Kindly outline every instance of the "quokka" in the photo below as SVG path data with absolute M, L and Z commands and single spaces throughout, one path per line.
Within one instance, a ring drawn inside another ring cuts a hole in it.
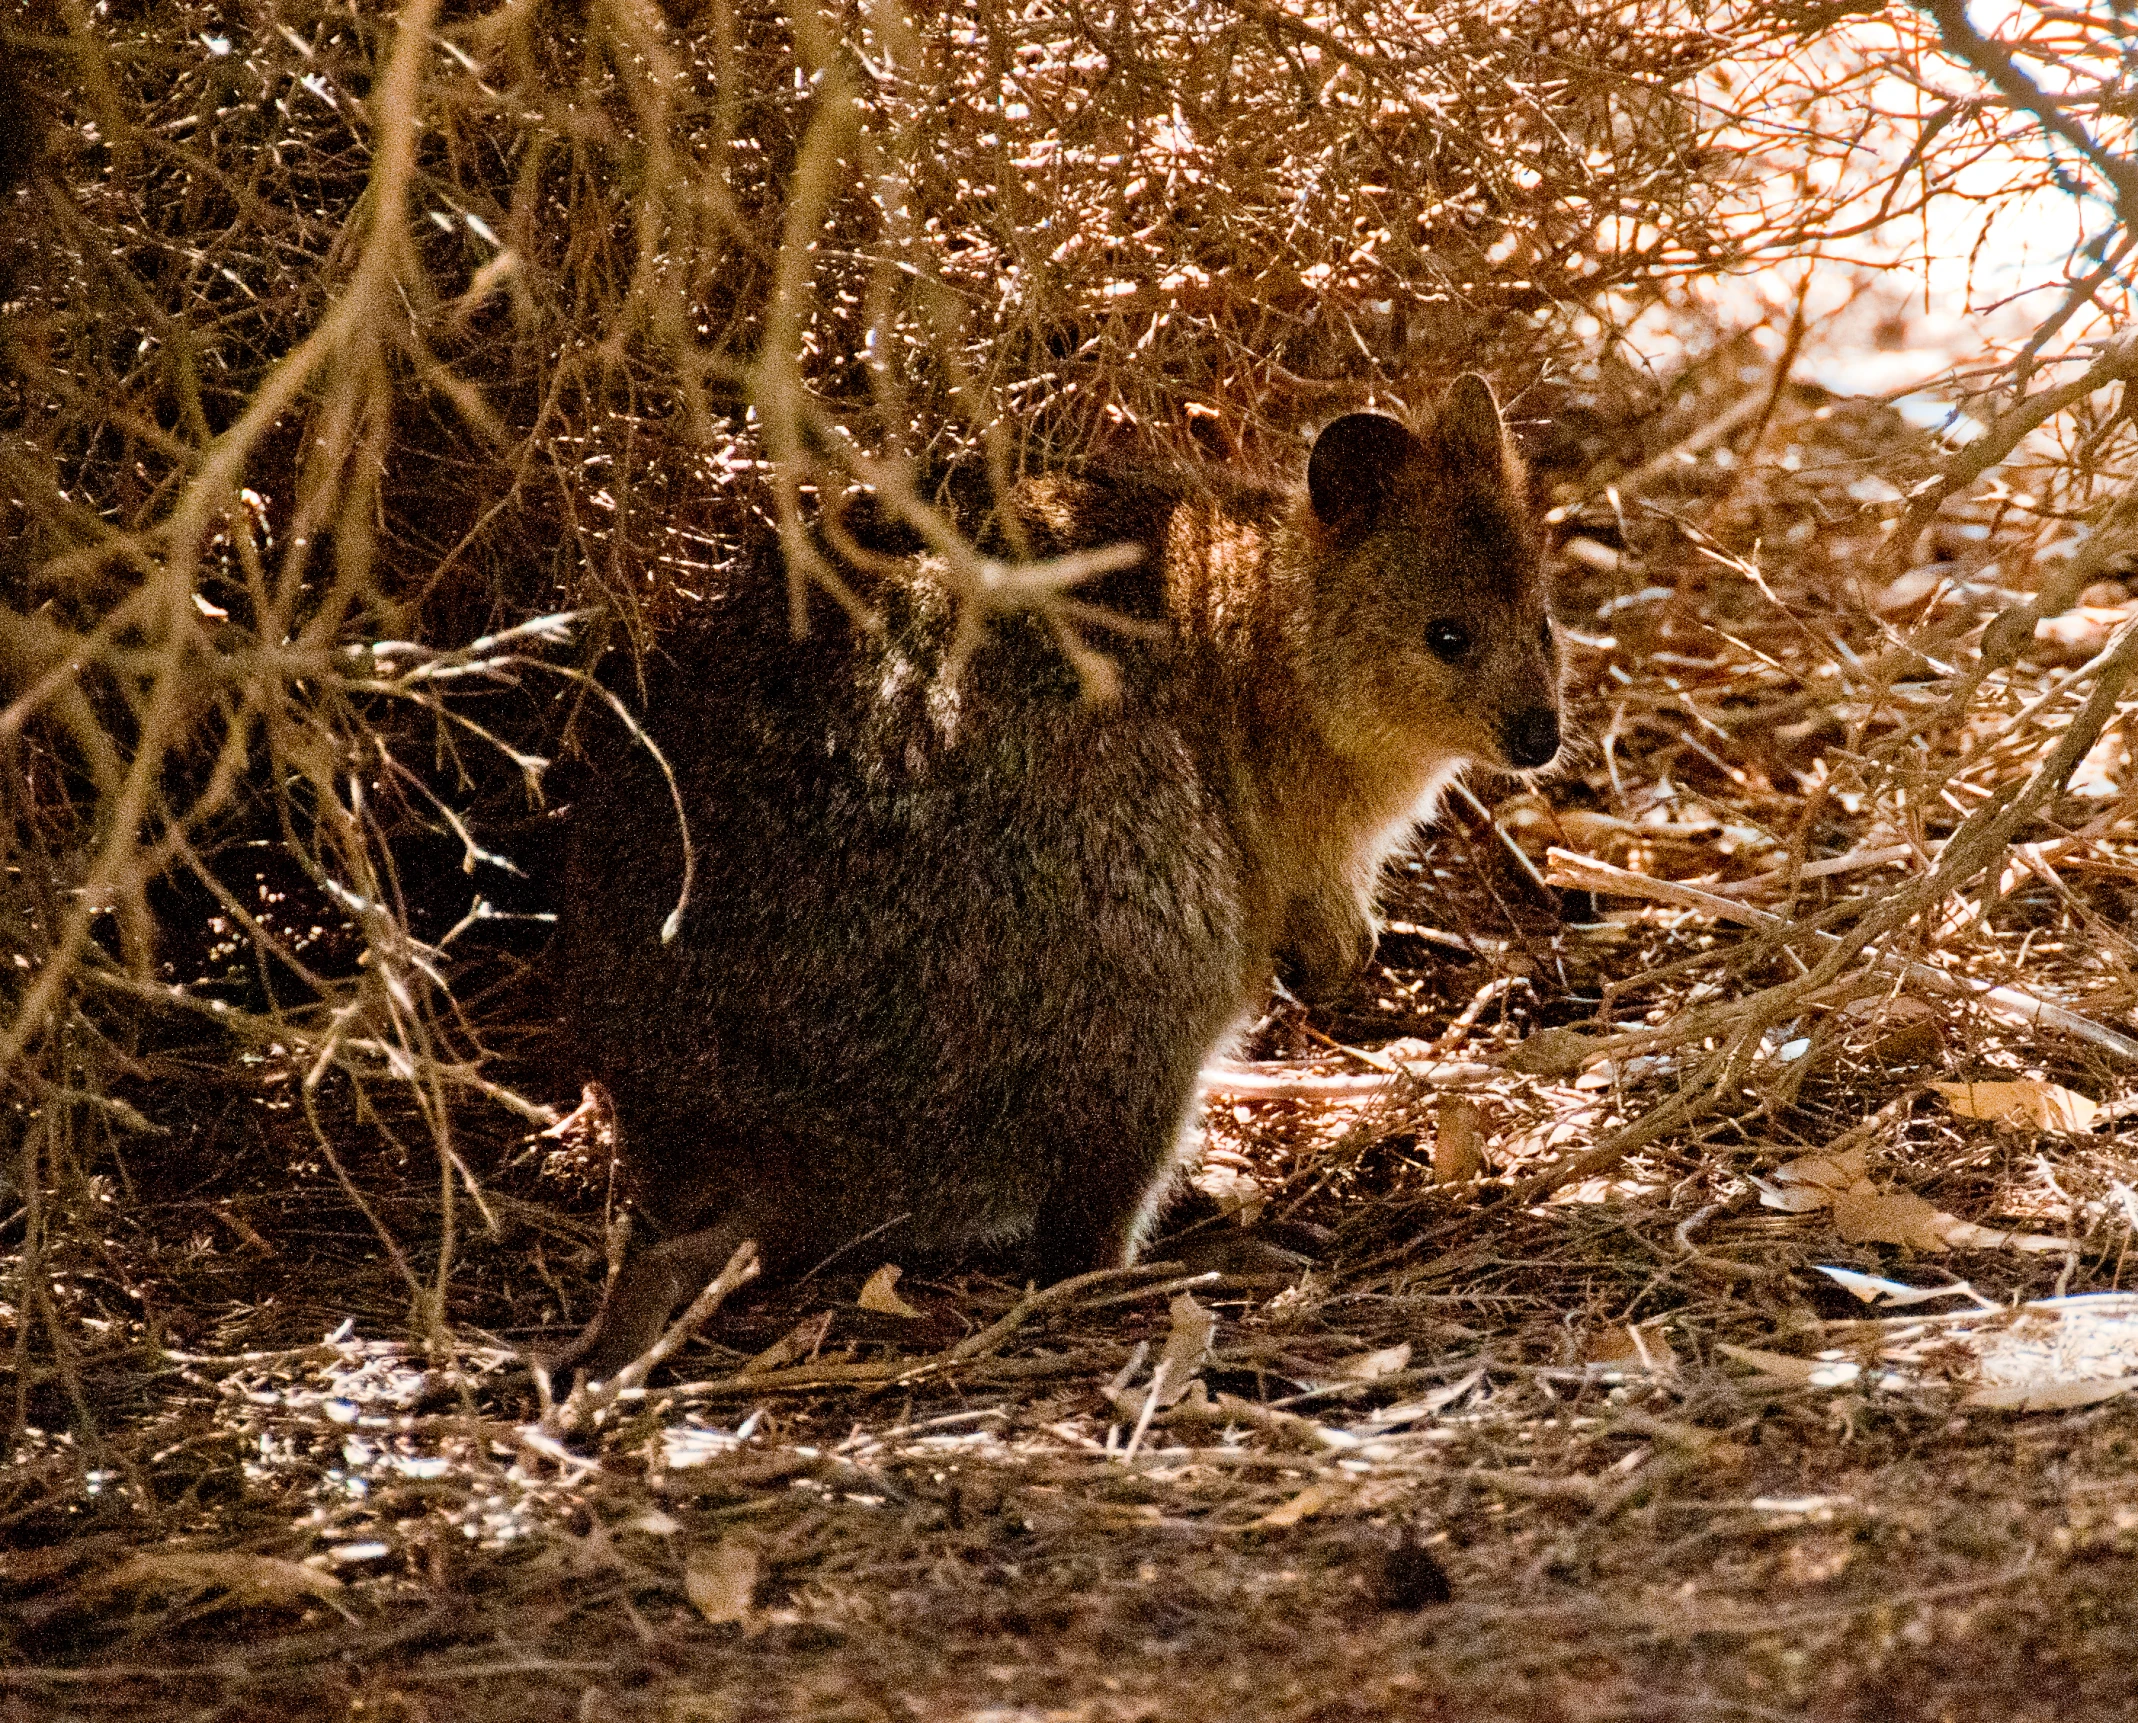
M 1522 477 L 1488 384 L 1465 375 L 1421 432 L 1374 413 L 1343 416 L 1319 434 L 1301 486 L 1147 473 L 1031 481 L 1011 501 L 1040 552 L 1128 541 L 1145 555 L 1079 595 L 1151 627 L 1107 637 L 1122 692 L 1112 704 L 1086 700 L 1044 621 L 1027 615 L 996 624 L 962 664 L 951 655 L 956 605 L 925 558 L 880 590 L 881 634 L 838 626 L 793 640 L 779 578 L 736 591 L 654 676 L 646 726 L 672 764 L 698 850 L 698 878 L 678 935 L 663 943 L 684 853 L 668 792 L 646 750 L 620 735 L 600 745 L 575 822 L 562 917 L 563 1013 L 590 1074 L 606 1085 L 643 1216 L 659 1236 L 633 1251 L 593 1324 L 548 1362 L 605 1376 L 649 1345 L 670 1313 L 751 1237 L 771 1276 L 801 1272 L 857 1239 L 877 1261 L 1025 1241 L 1034 1274 L 1049 1279 L 1130 1260 L 1195 1145 L 1197 1073 L 1281 976 L 1309 998 L 1340 991 L 1371 958 L 1379 870 L 1464 764 L 1541 769 L 1560 749 L 1560 659 Z

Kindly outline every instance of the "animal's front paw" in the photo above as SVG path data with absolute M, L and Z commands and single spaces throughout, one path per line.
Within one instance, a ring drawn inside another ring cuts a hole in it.
M 1292 1279 L 1313 1265 L 1313 1259 L 1250 1231 L 1230 1226 L 1221 1231 L 1202 1233 L 1178 1245 L 1161 1247 L 1159 1254 L 1178 1260 L 1191 1272 L 1215 1272 L 1234 1277 Z
M 1370 919 L 1352 906 L 1311 905 L 1303 901 L 1294 908 L 1289 937 L 1277 954 L 1277 977 L 1294 996 L 1310 1004 L 1330 1001 L 1342 996 L 1362 975 L 1373 957 L 1378 935 Z

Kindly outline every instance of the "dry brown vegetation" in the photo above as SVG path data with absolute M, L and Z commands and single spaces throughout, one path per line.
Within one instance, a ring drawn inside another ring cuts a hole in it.
M 10 1462 L 0 1478 L 0 1715 L 1169 1718 L 2113 1715 L 2128 1708 L 2134 1449 L 2118 1307 L 2016 1391 L 1963 1322 L 1879 1327 L 1821 1265 L 2011 1301 L 2119 1289 L 2138 1204 L 2121 1118 L 2138 1066 L 2138 767 L 2121 716 L 2138 634 L 2130 473 L 2133 25 L 2115 9 L 1541 3 L 693 5 L 85 7 L 21 0 L 0 19 L 0 591 L 0 1058 Z M 1063 566 L 990 562 L 967 534 L 1011 474 L 1100 452 L 1282 465 L 1337 410 L 1418 405 L 1466 365 L 1501 384 L 1554 526 L 1583 752 L 1540 787 L 1480 786 L 1417 850 L 1370 982 L 1315 1019 L 1278 1000 L 1213 1093 L 1204 1226 L 1247 1213 L 1317 1258 L 1306 1278 L 1263 1286 L 1148 1269 L 1038 1295 L 969 1267 L 914 1265 L 892 1294 L 831 1276 L 743 1304 L 628 1399 L 544 1419 L 512 1345 L 586 1314 L 602 1260 L 599 1158 L 529 1133 L 575 1097 L 544 1023 L 541 935 L 555 822 L 542 786 L 613 670 L 776 541 L 813 627 L 866 610 L 871 557 L 819 503 L 856 487 L 961 577 L 972 612 L 1037 606 L 1098 685 L 1106 637 Z M 1800 381 L 1830 282 L 1966 211 L 1980 300 L 2036 290 L 1944 379 L 1949 430 Z M 2061 279 L 1999 274 L 2049 186 L 2081 214 Z

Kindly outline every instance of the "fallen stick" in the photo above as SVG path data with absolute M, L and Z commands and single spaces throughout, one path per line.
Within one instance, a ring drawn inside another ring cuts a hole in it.
M 1348 1096 L 1369 1097 L 1381 1094 L 1406 1077 L 1431 1086 L 1473 1081 L 1499 1074 L 1497 1067 L 1477 1062 L 1438 1061 L 1394 1062 L 1396 1069 L 1387 1073 L 1320 1073 L 1218 1060 L 1203 1070 L 1198 1083 L 1205 1094 L 1243 1099 L 1288 1099 L 1317 1100 Z
M 1001 1319 L 950 1347 L 936 1358 L 910 1361 L 911 1365 L 963 1363 L 989 1355 L 1007 1341 L 1023 1323 L 1038 1311 L 1068 1302 L 1095 1285 L 1134 1278 L 1163 1279 L 1181 1274 L 1184 1265 L 1177 1262 L 1161 1262 L 1092 1271 L 1028 1292 Z
M 1930 840 L 1919 849 L 1912 845 L 1897 845 L 1855 850 L 1843 855 L 1807 863 L 1794 874 L 1798 880 L 1810 880 L 1868 868 L 1896 865 L 1925 856 L 1934 862 L 1944 849 L 1944 840 Z M 2064 860 L 2067 865 L 2109 866 L 2113 864 L 2091 864 L 2065 856 L 2065 852 L 2090 844 L 2097 833 L 2077 832 L 2036 843 L 2012 846 L 2014 850 L 2042 858 Z M 1716 894 L 1735 900 L 1750 897 L 1787 882 L 1791 874 L 1784 866 L 1756 876 L 1715 887 Z
M 648 1375 L 698 1332 L 730 1293 L 757 1276 L 760 1266 L 756 1241 L 746 1240 L 738 1245 L 721 1271 L 645 1352 L 618 1370 L 609 1382 L 597 1384 L 582 1380 L 563 1402 L 546 1410 L 538 1428 L 546 1438 L 568 1433 L 627 1392 L 642 1387 Z M 539 1371 L 538 1382 L 547 1380 Z
M 851 1362 L 818 1362 L 678 1384 L 672 1391 L 679 1396 L 771 1395 L 835 1387 L 860 1388 L 910 1385 L 954 1369 L 983 1362 L 1010 1340 L 1024 1323 L 1040 1311 L 1072 1303 L 1093 1286 L 1130 1281 L 1162 1281 L 1181 1275 L 1184 1265 L 1177 1262 L 1155 1262 L 1089 1272 L 1027 1293 L 1002 1318 L 942 1351 L 917 1357 L 908 1355 Z M 1057 1367 L 1054 1359 L 1030 1361 L 1036 1373 L 1045 1374 Z M 993 1366 L 998 1373 L 1016 1375 L 1021 1367 L 1014 1361 Z

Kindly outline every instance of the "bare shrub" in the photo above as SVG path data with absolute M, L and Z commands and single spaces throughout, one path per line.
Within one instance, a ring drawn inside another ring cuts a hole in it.
M 1701 285 L 1781 257 L 1819 258 L 1960 195 L 1995 213 L 2029 186 L 1978 189 L 1962 169 L 1991 158 L 2094 183 L 2103 213 L 2040 337 L 1974 379 L 1989 437 L 1954 455 L 1888 538 L 1899 564 L 1940 503 L 2033 433 L 2042 519 L 2090 519 L 2125 481 L 2130 420 L 2104 393 L 2129 375 L 2110 291 L 2131 245 L 2126 112 L 2111 88 L 2125 23 L 2031 10 L 2006 48 L 1974 39 L 1956 6 L 1863 19 L 1840 7 L 1698 8 L 1677 0 L 1343 0 L 1306 15 L 1267 5 L 869 4 L 832 13 L 727 0 L 665 11 L 638 0 L 382 10 L 260 2 L 239 21 L 191 0 L 158 0 L 117 20 L 33 2 L 1 34 L 29 121 L 0 141 L 13 190 L 0 366 L 0 920 L 0 1095 L 21 1138 L 14 1179 L 30 1232 L 18 1307 L 36 1308 L 49 1204 L 113 1136 L 155 1125 L 120 1094 L 173 1069 L 154 1025 L 198 1017 L 222 1052 L 286 1064 L 308 1110 L 328 1081 L 406 1089 L 434 1140 L 450 1218 L 457 1098 L 497 1089 L 449 987 L 456 929 L 427 945 L 412 934 L 394 843 L 415 830 L 443 835 L 479 876 L 492 855 L 463 810 L 482 794 L 534 796 L 590 661 L 620 630 L 641 646 L 776 533 L 800 626 L 867 611 L 870 558 L 819 501 L 860 484 L 961 578 L 972 612 L 1033 605 L 1100 687 L 1105 626 L 1073 597 L 1095 562 L 1004 564 L 972 547 L 975 513 L 1019 470 L 1104 449 L 1280 463 L 1302 430 L 1350 405 L 1406 406 L 1456 367 L 1493 369 L 1520 403 L 1647 389 L 1625 339 L 1644 318 L 1692 316 Z M 218 988 L 179 971 L 157 892 L 174 879 L 209 902 L 251 979 Z M 242 872 L 264 842 L 331 908 L 347 950 L 322 962 L 312 929 L 265 917 Z M 1991 632 L 1961 706 L 2026 617 Z M 442 1323 L 444 1265 L 411 1292 Z M 2034 610 L 2069 602 L 2071 573 Z

